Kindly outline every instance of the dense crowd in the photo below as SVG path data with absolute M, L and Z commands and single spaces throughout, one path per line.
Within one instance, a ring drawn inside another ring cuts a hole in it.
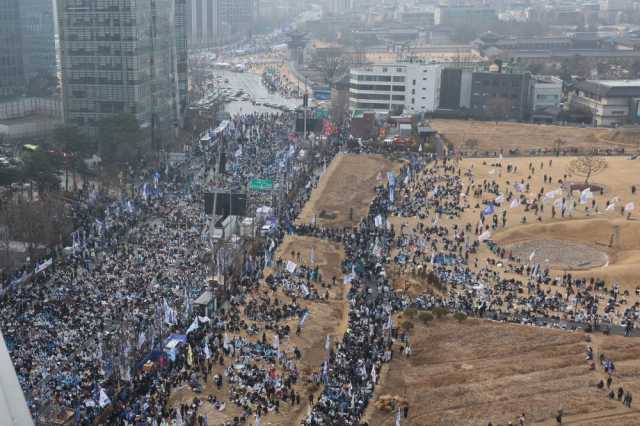
M 97 198 L 75 209 L 77 226 L 72 251 L 63 264 L 43 270 L 32 281 L 17 286 L 1 300 L 0 323 L 30 407 L 41 416 L 55 416 L 42 408 L 54 405 L 73 411 L 76 424 L 169 425 L 207 425 L 210 410 L 235 413 L 228 425 L 257 424 L 270 413 L 291 412 L 308 399 L 309 411 L 302 422 L 307 425 L 360 425 L 384 363 L 390 362 L 397 351 L 409 353 L 409 343 L 393 324 L 393 313 L 411 305 L 426 309 L 440 306 L 456 312 L 538 324 L 554 323 L 563 318 L 574 324 L 624 323 L 631 328 L 637 314 L 633 306 L 619 313 L 620 292 L 601 281 L 555 275 L 530 259 L 519 259 L 492 242 L 490 233 L 514 219 L 507 206 L 526 204 L 525 212 L 539 218 L 545 205 L 571 216 L 579 204 L 588 209 L 607 208 L 573 199 L 573 193 L 541 193 L 528 197 L 529 183 L 523 180 L 505 188 L 492 181 L 475 181 L 474 171 L 448 159 L 433 161 L 410 155 L 399 173 L 381 174 L 368 214 L 353 228 L 334 229 L 295 222 L 319 179 L 318 174 L 345 143 L 347 130 L 341 129 L 317 155 L 305 157 L 290 132 L 292 115 L 253 115 L 236 116 L 213 142 L 195 145 L 183 163 L 144 173 L 134 197 L 111 202 L 106 209 L 91 208 Z M 310 304 L 326 302 L 337 278 L 322 277 L 313 259 L 285 262 L 274 255 L 286 233 L 309 235 L 342 243 L 346 254 L 342 267 L 348 289 L 348 328 L 341 340 L 325 342 L 326 356 L 308 378 L 299 370 L 303 352 L 290 342 L 290 336 L 303 334 Z M 269 179 L 283 190 L 279 200 L 271 194 L 253 194 L 249 209 L 268 204 L 275 214 L 266 221 L 272 224 L 261 243 L 251 248 L 236 246 L 237 258 L 214 256 L 203 209 L 203 192 L 243 190 L 256 178 Z M 413 298 L 393 289 L 391 273 L 410 274 L 441 284 L 444 293 L 428 292 Z M 194 301 L 207 290 L 214 291 L 219 305 L 215 310 L 194 308 Z M 460 224 L 459 217 L 471 208 L 481 210 L 478 224 Z M 187 388 L 196 397 L 176 407 L 172 397 Z M 319 395 L 304 392 L 302 383 L 323 384 Z M 477 257 L 483 243 L 493 254 L 483 261 Z M 603 308 L 597 294 L 606 291 L 612 296 Z M 220 151 L 227 153 L 227 162 L 220 171 Z M 211 277 L 222 275 L 231 281 L 212 283 Z
M 583 213 L 588 216 L 620 209 L 623 216 L 628 215 L 618 199 L 610 199 L 588 190 L 574 191 L 564 186 L 554 191 L 534 190 L 529 181 L 536 172 L 536 165 L 529 164 L 529 178 L 500 185 L 494 180 L 476 181 L 473 169 L 463 169 L 459 162 L 442 160 L 433 163 L 413 176 L 406 172 L 397 180 L 399 194 L 392 208 L 392 214 L 405 220 L 394 242 L 393 261 L 396 272 L 424 278 L 433 272 L 446 290 L 446 296 L 429 297 L 430 303 L 471 314 L 535 324 L 589 329 L 620 324 L 629 335 L 640 314 L 628 291 L 622 291 L 616 283 L 606 283 L 603 279 L 574 277 L 571 273 L 555 275 L 535 251 L 527 258 L 517 258 L 511 250 L 500 247 L 492 241 L 492 233 L 512 223 L 540 222 L 545 218 L 571 218 Z M 492 165 L 494 173 L 511 175 L 518 169 L 503 160 Z M 545 174 L 544 161 L 538 165 L 538 172 L 549 186 L 563 184 L 564 176 L 556 183 L 552 176 Z M 460 215 L 469 210 L 479 211 L 478 223 L 462 223 Z M 478 253 L 483 243 L 491 250 L 491 256 L 481 260 Z M 407 219 L 415 217 L 422 220 L 414 224 Z
M 287 75 L 272 68 L 267 68 L 262 75 L 262 82 L 270 91 L 279 93 L 288 98 L 297 98 L 301 97 L 301 88 L 297 86 L 294 82 L 289 79 Z
M 293 330 L 282 322 L 298 317 L 300 330 L 308 313 L 297 300 L 321 300 L 321 294 L 314 285 L 318 273 L 300 268 L 294 273 L 283 269 L 268 278 L 269 293 L 261 294 L 258 279 L 284 233 L 275 226 L 264 248 L 243 253 L 238 282 L 220 289 L 222 308 L 208 316 L 194 310 L 194 300 L 205 291 L 213 275 L 223 275 L 235 267 L 222 258 L 211 263 L 211 245 L 206 234 L 209 224 L 203 210 L 203 191 L 214 188 L 226 190 L 245 189 L 250 179 L 258 177 L 284 183 L 290 179 L 292 185 L 306 176 L 304 168 L 292 166 L 299 152 L 289 136 L 290 115 L 255 115 L 237 116 L 214 143 L 195 146 L 185 162 L 145 176 L 134 198 L 114 201 L 105 210 L 88 211 L 76 210 L 78 230 L 74 234 L 73 252 L 60 264 L 47 268 L 3 297 L 0 323 L 25 394 L 37 420 L 46 422 L 62 407 L 73 411 L 77 424 L 90 424 L 98 418 L 111 424 L 166 424 L 179 418 L 187 425 L 203 420 L 192 407 L 172 411 L 167 402 L 173 388 L 187 384 L 200 388 L 195 372 L 211 372 L 214 362 L 225 370 L 211 376 L 219 387 L 231 385 L 231 401 L 209 401 L 219 410 L 231 402 L 243 408 L 244 414 L 269 412 L 278 409 L 278 401 L 300 401 L 292 387 L 299 375 L 295 363 L 301 355 L 297 348 L 278 351 L 271 342 L 267 345 L 265 332 L 274 333 L 284 341 Z M 214 174 L 221 149 L 229 153 L 225 174 Z M 161 350 L 172 342 L 171 336 L 183 336 L 190 323 L 189 332 L 169 356 Z M 154 370 L 146 371 L 138 362 L 145 357 L 156 361 Z M 271 196 L 256 194 L 253 204 L 271 200 Z M 310 184 L 298 191 L 301 197 L 309 196 Z M 281 208 L 287 221 L 294 209 Z M 263 333 L 260 343 L 247 338 Z

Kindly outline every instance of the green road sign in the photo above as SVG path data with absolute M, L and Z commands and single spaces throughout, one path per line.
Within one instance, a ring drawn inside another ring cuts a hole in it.
M 259 191 L 265 191 L 272 190 L 273 188 L 273 184 L 272 180 L 268 179 L 255 179 L 250 182 L 249 188 L 250 190 Z

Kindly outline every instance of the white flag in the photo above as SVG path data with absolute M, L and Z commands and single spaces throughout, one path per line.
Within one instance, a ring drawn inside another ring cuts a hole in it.
M 377 376 L 375 366 L 376 365 L 372 366 L 371 375 L 372 380 L 373 384 L 376 384 L 377 380 Z
M 289 260 L 287 263 L 286 268 L 288 272 L 292 274 L 296 270 L 297 266 L 297 264 Z
M 210 349 L 208 345 L 208 342 L 205 341 L 205 345 L 204 349 L 205 357 L 207 360 L 211 358 L 211 353 Z
M 494 201 L 496 204 L 500 204 L 504 202 L 505 201 L 505 197 L 504 194 L 500 194 Z
M 279 336 L 278 334 L 274 334 L 273 339 L 273 347 L 276 351 L 279 350 L 279 345 L 280 343 Z
M 625 212 L 630 212 L 634 210 L 635 210 L 635 204 L 633 202 L 629 202 L 625 207 Z
M 510 204 L 510 208 L 513 209 L 519 207 L 520 204 L 519 199 L 516 198 L 512 200 Z
M 589 199 L 593 198 L 593 194 L 590 190 L 590 188 L 588 188 L 583 191 L 582 192 L 580 196 L 580 204 L 584 205 L 585 204 L 587 203 Z
M 559 198 L 555 200 L 553 206 L 557 209 L 562 209 L 563 205 L 564 205 L 563 202 L 562 198 Z
M 192 332 L 198 329 L 199 326 L 197 317 L 195 318 L 191 325 L 189 327 L 186 332 L 187 335 Z
M 608 207 L 607 205 L 606 211 L 614 211 L 616 207 L 617 206 L 613 203 L 611 203 L 611 205 L 610 203 Z
M 308 311 L 304 313 L 299 323 L 300 328 L 302 328 L 309 314 Z
M 99 395 L 99 406 L 103 408 L 111 403 L 110 398 L 109 398 L 104 390 L 105 389 L 100 388 Z
M 482 242 L 483 242 L 490 239 L 491 235 L 490 231 L 486 230 L 488 231 L 483 232 L 478 238 L 479 241 Z
M 142 330 L 139 334 L 138 341 L 138 350 L 143 346 L 146 340 L 146 337 L 144 332 Z
M 529 259 L 529 261 L 532 262 L 535 256 L 536 252 L 535 250 L 530 254 Z
M 223 337 L 223 348 L 227 349 L 229 345 L 229 337 L 227 333 L 225 333 Z
M 325 345 L 325 351 L 328 353 L 331 347 L 331 340 L 329 335 L 326 336 Z

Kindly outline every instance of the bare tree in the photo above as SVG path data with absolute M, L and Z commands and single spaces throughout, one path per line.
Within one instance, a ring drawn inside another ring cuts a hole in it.
M 351 62 L 348 56 L 344 54 L 343 48 L 322 48 L 320 49 L 316 49 L 312 59 L 312 66 L 322 73 L 325 83 L 329 84 L 333 83 L 336 79 L 349 70 L 350 62 Z
M 331 107 L 330 113 L 332 121 L 338 125 L 341 125 L 344 121 L 349 108 L 349 99 L 348 90 L 341 89 L 340 85 L 336 84 L 332 92 Z
M 497 124 L 500 119 L 508 118 L 511 113 L 512 109 L 512 100 L 506 97 L 501 96 L 491 98 L 487 101 L 486 106 L 488 112 L 494 119 Z
M 587 155 L 585 156 L 576 158 L 570 162 L 567 170 L 569 174 L 584 177 L 585 179 L 584 183 L 589 184 L 591 177 L 598 174 L 608 167 L 608 163 L 606 159 L 592 155 Z
M 472 151 L 477 149 L 479 145 L 479 143 L 478 139 L 474 138 L 470 138 L 466 140 L 465 140 L 464 144 L 465 148 Z
M 34 201 L 23 201 L 11 199 L 4 202 L 0 211 L 0 227 L 3 252 L 0 256 L 0 264 L 11 269 L 13 261 L 10 246 L 12 241 L 24 244 L 29 255 L 33 260 L 40 254 L 44 253 L 47 249 L 63 243 L 66 236 L 72 232 L 72 224 L 63 198 L 49 194 Z
M 562 149 L 567 143 L 566 141 L 560 138 L 558 138 L 553 141 L 553 147 L 554 151 L 556 154 L 556 156 L 559 156 Z

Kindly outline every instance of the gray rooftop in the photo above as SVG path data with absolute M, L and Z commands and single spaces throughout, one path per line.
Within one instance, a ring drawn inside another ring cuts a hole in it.
M 579 90 L 600 96 L 619 97 L 635 97 L 640 96 L 640 80 L 584 80 L 576 83 L 576 88 Z

